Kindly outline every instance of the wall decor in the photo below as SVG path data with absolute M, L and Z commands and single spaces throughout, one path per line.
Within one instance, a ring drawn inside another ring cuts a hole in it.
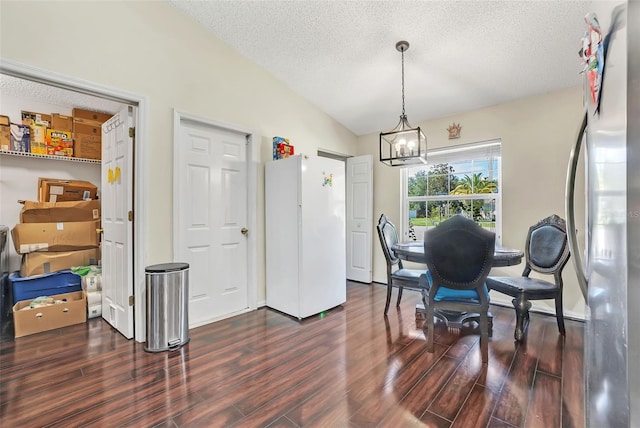
M 461 125 L 454 122 L 452 125 L 447 128 L 447 129 L 449 133 L 449 139 L 456 139 L 460 137 Z

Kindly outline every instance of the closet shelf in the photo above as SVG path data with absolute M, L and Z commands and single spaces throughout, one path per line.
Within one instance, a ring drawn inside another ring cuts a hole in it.
M 45 155 L 28 153 L 24 152 L 10 151 L 0 151 L 1 156 L 2 155 L 17 156 L 38 159 L 44 159 L 65 161 L 72 162 L 90 163 L 97 164 L 101 164 L 101 160 L 70 157 L 51 155 Z

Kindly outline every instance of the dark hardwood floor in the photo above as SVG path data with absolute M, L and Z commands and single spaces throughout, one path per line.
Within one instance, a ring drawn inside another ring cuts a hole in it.
M 493 305 L 494 333 L 489 342 L 489 363 L 483 368 L 475 326 L 452 331 L 441 325 L 437 327 L 435 353 L 425 352 L 425 333 L 415 320 L 415 304 L 421 300 L 417 293 L 405 291 L 400 309 L 390 309 L 387 320 L 383 316 L 386 286 L 348 283 L 348 303 L 321 316 L 315 316 L 301 322 L 266 308 L 191 330 L 189 343 L 176 352 L 145 353 L 144 344 L 126 340 L 101 319 L 92 319 L 82 324 L 0 343 L 0 427 L 229 427 L 372 427 L 432 426 L 440 427 L 583 427 L 583 323 L 566 320 L 566 338 L 559 335 L 554 317 L 533 314 L 526 344 L 516 345 L 513 340 L 514 310 Z

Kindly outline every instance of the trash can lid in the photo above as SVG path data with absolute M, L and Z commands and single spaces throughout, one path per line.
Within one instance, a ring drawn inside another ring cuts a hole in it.
M 184 270 L 189 268 L 189 263 L 175 262 L 173 263 L 166 263 L 149 266 L 145 268 L 145 271 L 149 273 L 161 273 Z

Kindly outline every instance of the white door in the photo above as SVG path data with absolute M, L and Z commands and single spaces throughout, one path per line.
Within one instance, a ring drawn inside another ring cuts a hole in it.
M 247 230 L 247 164 L 246 160 L 247 140 L 246 135 L 211 125 L 181 118 L 176 167 L 177 182 L 174 200 L 178 204 L 174 238 L 177 242 L 177 261 L 190 264 L 189 303 L 189 319 L 190 327 L 206 324 L 242 311 L 249 307 L 248 292 L 248 271 L 247 234 L 256 232 Z
M 125 108 L 102 125 L 102 166 L 101 170 L 102 226 L 103 230 L 102 245 L 102 317 L 127 338 L 132 338 L 134 334 L 133 307 L 130 303 L 130 299 L 133 295 L 132 230 L 132 219 L 133 187 L 132 182 L 133 138 L 129 132 L 134 126 L 134 118 L 133 106 Z
M 347 158 L 346 162 L 347 202 L 346 237 L 347 247 L 346 251 L 347 263 L 347 279 L 368 283 L 372 283 L 372 233 L 373 227 L 372 174 L 373 170 L 372 161 L 372 155 L 365 155 L 356 157 Z

